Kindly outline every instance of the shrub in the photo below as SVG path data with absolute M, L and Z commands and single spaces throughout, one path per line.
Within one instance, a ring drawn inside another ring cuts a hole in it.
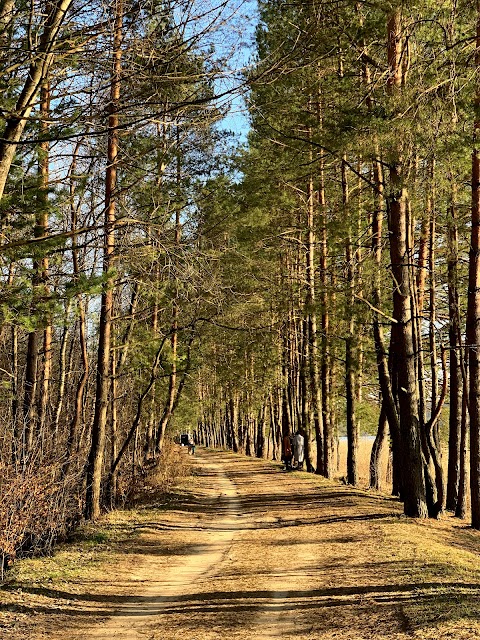
M 81 513 L 79 477 L 71 473 L 63 474 L 61 465 L 57 462 L 39 464 L 32 462 L 19 470 L 18 465 L 0 463 L 0 577 L 3 581 L 4 571 L 15 558 L 50 553 L 56 541 L 63 538 L 80 522 Z

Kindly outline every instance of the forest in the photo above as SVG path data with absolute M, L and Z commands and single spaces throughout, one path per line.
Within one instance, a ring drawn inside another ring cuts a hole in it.
M 370 464 L 370 486 L 397 495 L 408 517 L 439 518 L 447 509 L 480 530 L 480 0 L 325 0 L 210 3 L 204 0 L 0 0 L 0 552 L 5 556 L 48 550 L 83 520 L 96 520 L 104 511 L 126 503 L 137 480 L 160 461 L 167 444 L 177 433 L 192 431 L 198 444 L 280 461 L 283 437 L 298 431 L 305 437 L 307 471 L 332 478 L 338 473 L 338 438 L 347 437 L 346 484 L 358 485 L 360 435 L 374 435 Z M 229 133 L 229 107 L 242 99 L 249 123 L 247 136 Z M 380 477 L 379 458 L 388 449 L 391 482 Z M 256 22 L 250 45 L 245 14 Z

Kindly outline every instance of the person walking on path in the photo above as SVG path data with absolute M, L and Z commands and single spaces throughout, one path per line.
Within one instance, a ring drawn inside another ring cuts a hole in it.
M 292 459 L 293 455 L 292 448 L 292 439 L 290 433 L 289 433 L 284 436 L 283 441 L 283 453 L 282 458 L 285 463 L 285 469 L 288 471 L 292 469 Z
M 298 470 L 303 469 L 304 458 L 305 454 L 304 437 L 297 431 L 293 439 L 293 451 L 294 461 Z

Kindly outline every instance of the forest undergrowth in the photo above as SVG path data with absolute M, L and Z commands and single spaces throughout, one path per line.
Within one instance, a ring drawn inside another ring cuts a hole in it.
M 145 468 L 128 469 L 118 480 L 123 496 L 124 509 L 114 510 L 95 524 L 82 521 L 81 502 L 79 495 L 81 491 L 80 478 L 70 474 L 62 477 L 61 469 L 55 464 L 30 468 L 28 473 L 3 473 L 0 477 L 0 547 L 3 551 L 1 578 L 2 582 L 9 572 L 15 573 L 16 564 L 21 559 L 26 559 L 22 565 L 31 567 L 35 574 L 35 566 L 42 567 L 49 562 L 48 558 L 34 559 L 43 556 L 51 556 L 57 546 L 66 542 L 67 547 L 59 546 L 60 557 L 66 548 L 71 549 L 69 542 L 86 544 L 87 550 L 97 541 L 115 542 L 120 534 L 119 540 L 123 541 L 121 530 L 117 531 L 110 526 L 117 518 L 135 519 L 136 509 L 146 502 L 150 505 L 165 502 L 175 486 L 190 473 L 187 459 L 172 441 L 167 440 L 158 464 Z M 79 559 L 74 559 L 74 565 L 82 564 Z M 91 561 L 87 552 L 87 564 Z

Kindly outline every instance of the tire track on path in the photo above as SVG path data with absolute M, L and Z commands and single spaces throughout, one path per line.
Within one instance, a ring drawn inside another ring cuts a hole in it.
M 235 536 L 239 530 L 238 521 L 240 505 L 236 488 L 218 463 L 207 459 L 203 459 L 196 464 L 201 465 L 203 477 L 209 477 L 210 485 L 206 489 L 211 512 L 207 521 L 202 521 L 199 530 L 199 538 L 197 546 L 193 546 L 187 558 L 179 561 L 174 559 L 168 566 L 155 567 L 155 555 L 148 557 L 138 572 L 132 576 L 132 582 L 142 581 L 145 586 L 144 592 L 125 604 L 104 622 L 90 629 L 84 629 L 77 639 L 94 640 L 136 640 L 155 637 L 155 627 L 166 607 L 179 597 L 190 591 L 193 584 L 215 572 L 229 550 Z M 148 565 L 148 577 L 146 577 L 146 565 Z M 172 532 L 176 529 L 173 525 Z

